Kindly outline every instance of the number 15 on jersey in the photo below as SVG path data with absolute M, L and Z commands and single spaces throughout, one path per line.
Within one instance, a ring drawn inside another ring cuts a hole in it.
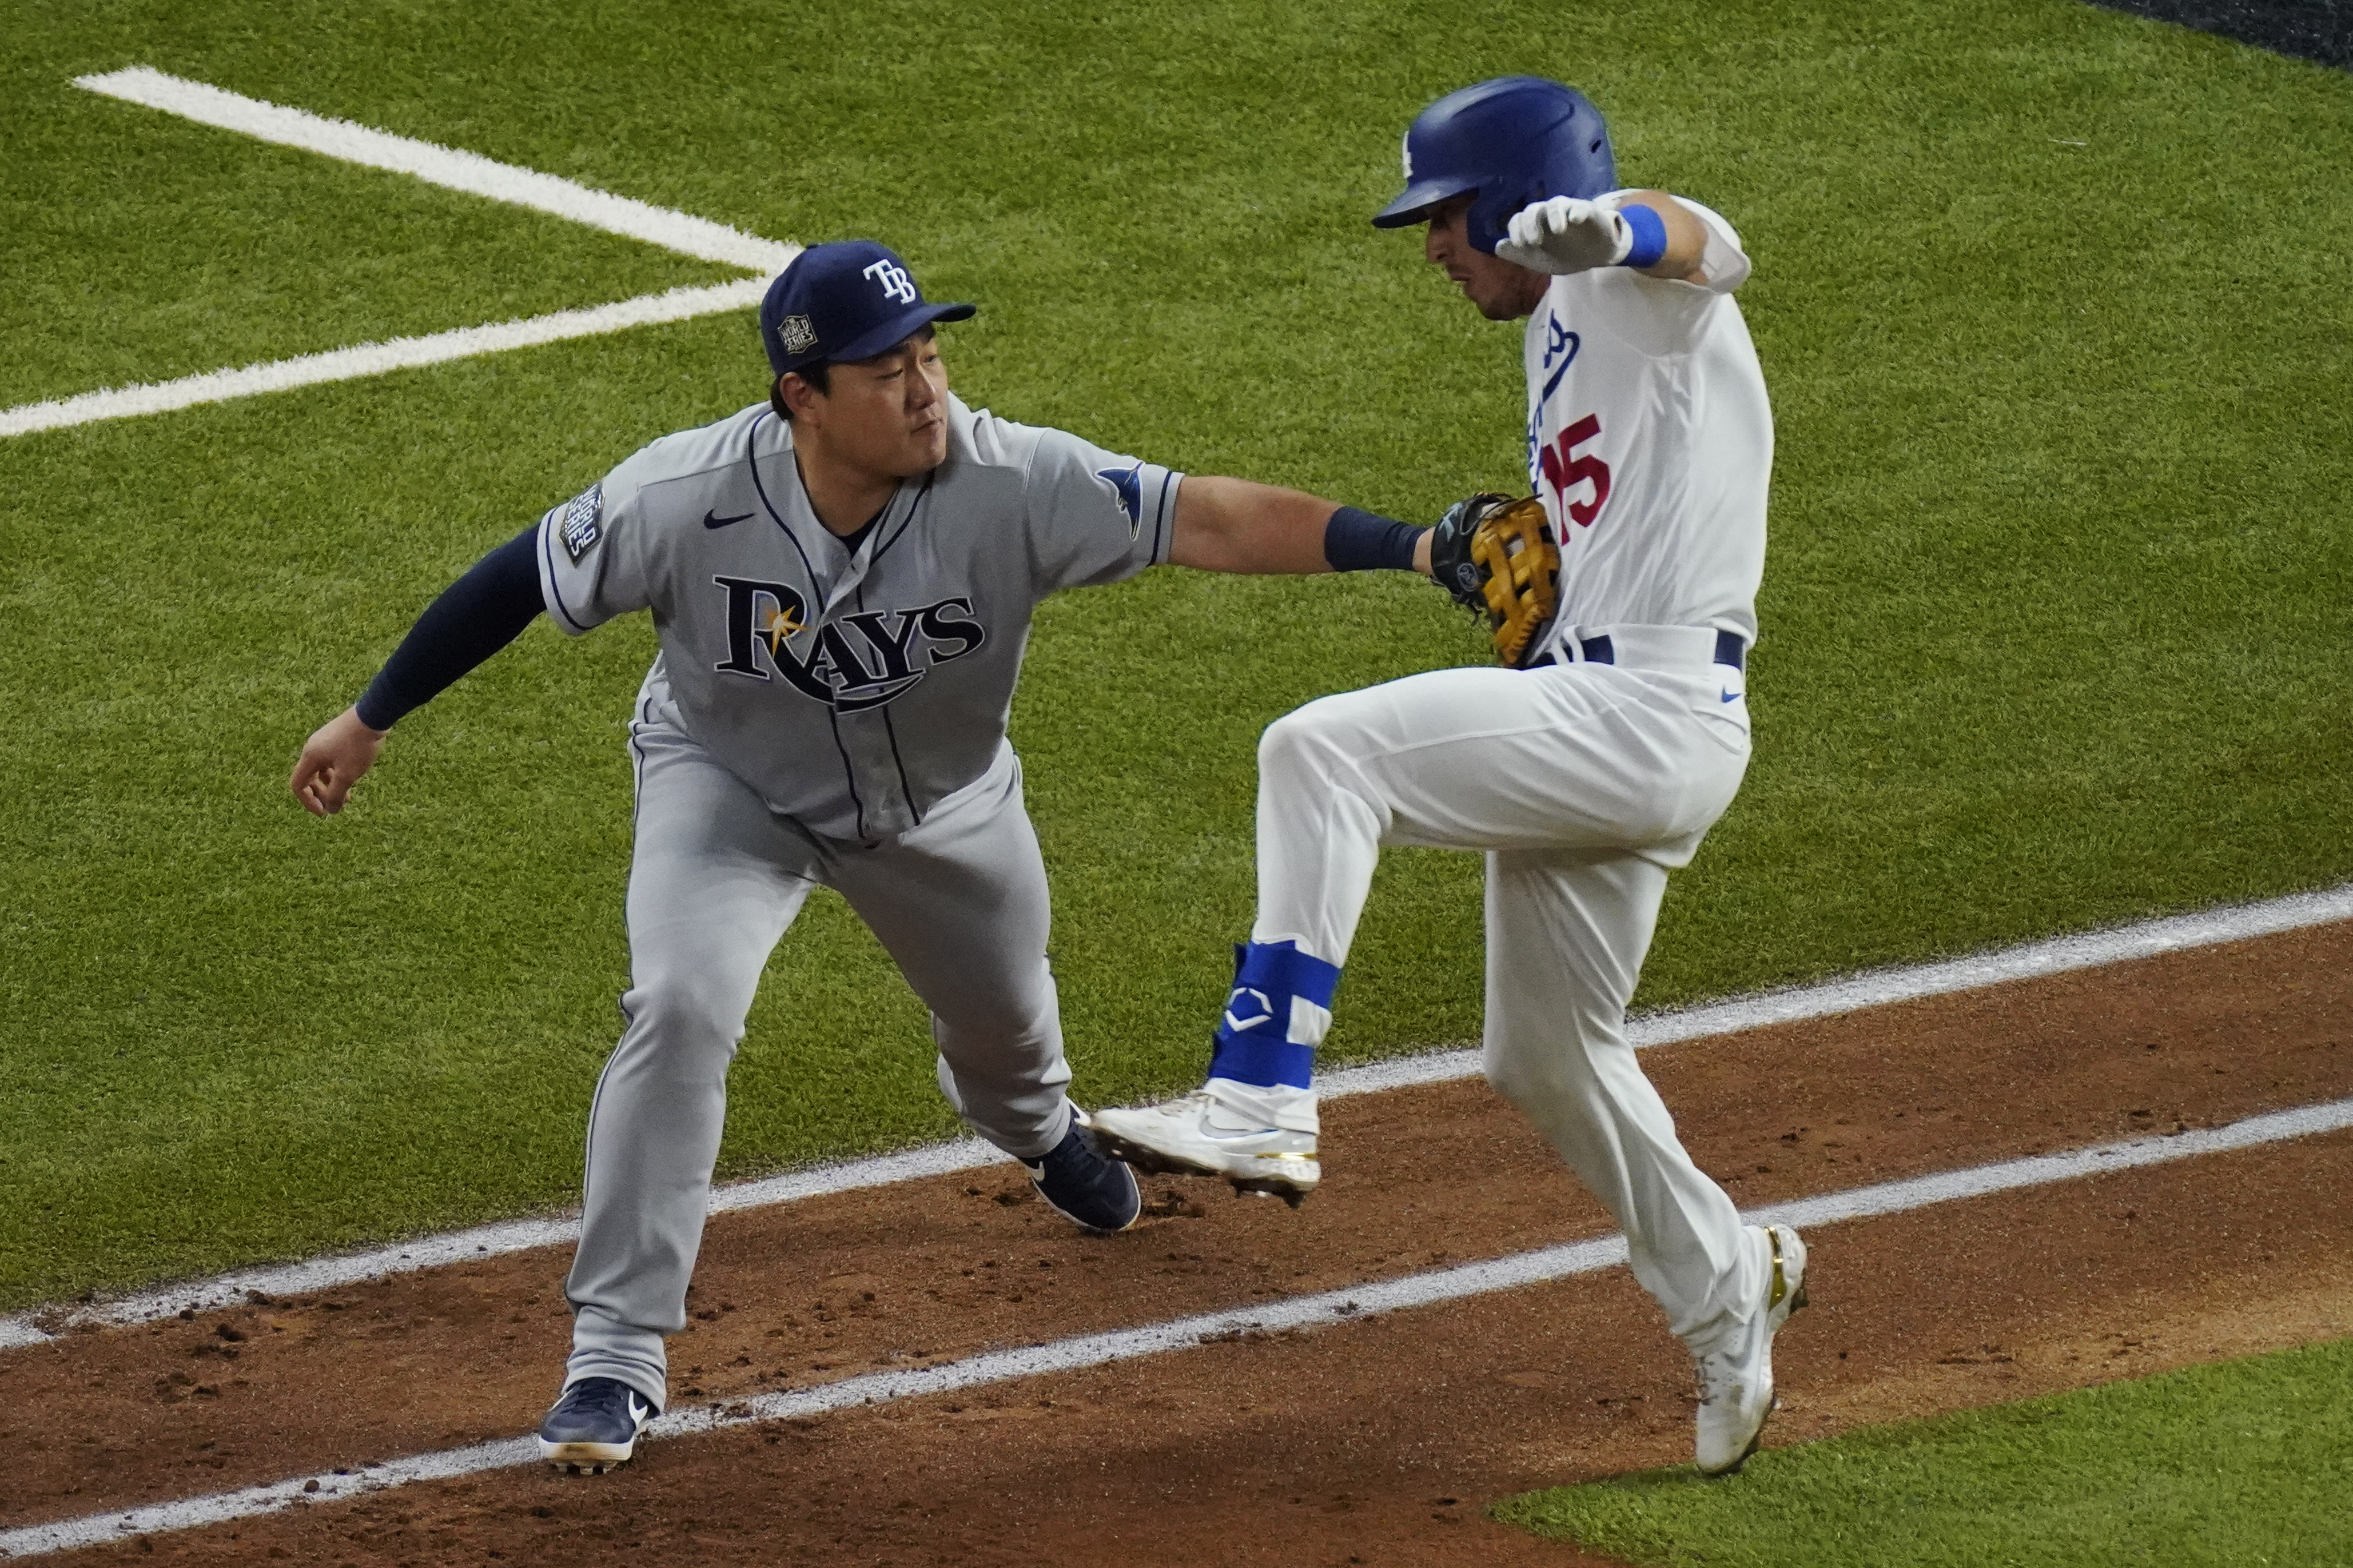
M 1541 475 L 1563 507 L 1567 517 L 1579 526 L 1589 526 L 1606 501 L 1610 490 L 1610 472 L 1605 462 L 1594 454 L 1577 455 L 1575 448 L 1596 438 L 1601 433 L 1598 416 L 1588 414 L 1563 430 L 1553 443 L 1539 449 L 1538 459 Z M 1590 494 L 1571 500 L 1569 492 L 1584 484 L 1590 484 Z

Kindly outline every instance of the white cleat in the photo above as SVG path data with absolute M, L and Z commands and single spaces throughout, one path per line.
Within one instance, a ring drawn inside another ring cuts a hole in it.
M 1240 1192 L 1279 1196 L 1294 1208 L 1321 1181 L 1315 1134 L 1270 1126 L 1261 1120 L 1235 1110 L 1207 1089 L 1197 1089 L 1176 1100 L 1148 1108 L 1097 1110 L 1091 1115 L 1092 1126 L 1104 1152 L 1143 1172 L 1220 1176 Z
M 1793 1312 L 1807 1304 L 1807 1247 L 1793 1229 L 1778 1226 L 1747 1228 L 1762 1237 L 1771 1255 L 1764 1304 L 1722 1349 L 1697 1359 L 1699 1391 L 1696 1444 L 1696 1466 L 1704 1476 L 1735 1474 L 1757 1448 L 1776 1401 L 1770 1356 L 1772 1339 Z

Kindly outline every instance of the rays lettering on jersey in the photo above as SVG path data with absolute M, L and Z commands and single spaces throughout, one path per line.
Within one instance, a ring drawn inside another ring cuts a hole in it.
M 712 580 L 727 595 L 728 658 L 712 668 L 718 672 L 767 681 L 779 675 L 799 692 L 840 712 L 860 711 L 885 705 L 917 684 L 930 669 L 973 653 L 986 643 L 987 630 L 973 619 L 971 599 L 958 595 L 914 608 L 847 614 L 812 628 L 803 595 L 786 584 L 715 574 Z M 792 643 L 804 633 L 803 651 L 797 653 Z

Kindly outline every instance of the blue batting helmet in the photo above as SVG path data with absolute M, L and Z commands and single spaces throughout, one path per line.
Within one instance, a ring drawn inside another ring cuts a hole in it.
M 1615 188 L 1614 161 L 1602 115 L 1582 94 L 1555 80 L 1524 76 L 1494 79 L 1446 95 L 1424 109 L 1407 130 L 1404 140 L 1405 190 L 1370 221 L 1377 227 L 1398 227 L 1426 220 L 1431 208 L 1453 196 L 1476 192 L 1468 215 L 1469 240 L 1482 252 L 1493 254 L 1513 215 L 1535 202 L 1559 195 L 1590 199 Z

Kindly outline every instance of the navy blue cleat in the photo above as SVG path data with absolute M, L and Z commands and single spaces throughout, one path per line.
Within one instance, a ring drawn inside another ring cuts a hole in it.
M 1101 1154 L 1088 1131 L 1075 1113 L 1062 1141 L 1038 1160 L 1022 1162 L 1040 1196 L 1052 1209 L 1091 1233 L 1107 1235 L 1123 1231 L 1134 1224 L 1142 1209 L 1141 1192 L 1130 1167 Z
M 538 1435 L 542 1455 L 551 1465 L 568 1472 L 599 1474 L 631 1458 L 638 1436 L 659 1412 L 637 1391 L 613 1377 L 591 1376 L 567 1385 L 543 1421 Z

